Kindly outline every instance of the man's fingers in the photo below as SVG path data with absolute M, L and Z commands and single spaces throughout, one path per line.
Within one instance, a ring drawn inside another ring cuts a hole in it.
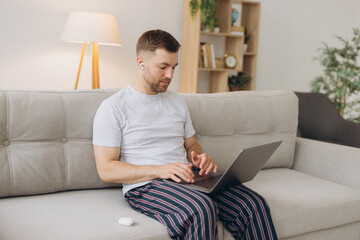
M 200 169 L 203 169 L 204 168 L 207 161 L 207 156 L 205 154 L 201 154 L 200 157 L 201 160 L 200 165 Z
M 174 168 L 172 173 L 184 180 L 188 182 L 193 182 L 193 177 L 194 175 L 191 169 L 192 165 L 193 164 L 183 164 L 181 163 Z
M 199 174 L 199 175 L 203 175 L 205 173 L 207 176 L 212 170 L 215 172 L 217 172 L 217 166 L 213 161 L 211 157 L 205 153 L 203 153 L 199 155 L 196 154 L 196 152 L 192 151 L 191 154 L 192 159 L 195 164 L 196 167 L 200 169 Z
M 218 169 L 218 167 L 215 163 L 214 166 L 215 164 L 213 172 L 216 173 Z
M 191 183 L 195 181 L 194 180 L 193 177 L 188 176 L 180 172 L 174 174 L 172 174 L 180 180 L 176 182 L 181 182 L 181 178 L 182 179 L 187 182 Z
M 192 170 L 193 164 L 189 163 L 190 164 L 181 164 L 180 166 L 184 168 L 190 175 L 191 176 L 193 177 L 194 175 Z
M 201 169 L 199 173 L 201 175 L 206 172 L 212 162 L 211 157 L 207 156 L 209 155 L 204 154 L 203 156 L 202 154 L 202 159 L 200 165 L 200 169 Z
M 214 163 L 212 162 L 211 162 L 206 170 L 205 174 L 208 175 L 214 167 Z
M 196 155 L 198 154 L 194 151 L 191 152 L 191 157 L 192 161 L 196 167 L 200 168 L 201 161 L 202 159 L 200 155 Z
M 180 177 L 179 179 L 175 174 L 173 174 L 169 177 L 174 181 L 180 183 L 181 181 Z

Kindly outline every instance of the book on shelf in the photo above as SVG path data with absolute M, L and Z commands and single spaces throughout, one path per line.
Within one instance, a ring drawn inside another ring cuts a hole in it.
M 198 63 L 198 67 L 201 68 L 205 67 L 204 66 L 204 55 L 202 45 L 202 43 L 200 43 L 199 51 L 199 55 L 198 59 L 199 59 Z
M 200 46 L 199 55 L 200 53 L 199 60 L 199 67 L 202 68 L 216 68 L 215 54 L 214 51 L 214 45 L 206 42 L 202 42 L 201 41 Z
M 231 30 L 230 33 L 234 35 L 239 35 L 243 36 L 245 31 L 245 28 L 242 26 L 231 26 Z
M 201 54 L 202 64 L 203 68 L 208 68 L 208 64 L 209 66 L 208 62 L 209 58 L 208 60 L 208 53 L 207 49 L 205 45 L 207 43 L 200 43 L 201 45 L 201 52 L 202 56 Z
M 212 44 L 210 44 L 211 48 L 211 58 L 212 68 L 216 68 L 216 63 L 215 56 L 214 45 Z

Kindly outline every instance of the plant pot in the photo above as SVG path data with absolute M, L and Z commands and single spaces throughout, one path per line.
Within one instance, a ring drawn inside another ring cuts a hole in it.
M 245 90 L 245 86 L 231 85 L 229 85 L 229 90 L 232 91 L 238 91 Z
M 243 51 L 246 52 L 247 52 L 248 46 L 248 44 L 244 44 L 244 46 Z
M 219 27 L 215 27 L 214 30 L 215 33 L 219 33 L 220 32 L 220 28 Z

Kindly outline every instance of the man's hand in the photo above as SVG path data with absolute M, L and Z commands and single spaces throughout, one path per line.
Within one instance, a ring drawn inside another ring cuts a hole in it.
M 179 162 L 163 165 L 158 166 L 159 172 L 159 177 L 162 179 L 171 179 L 176 182 L 181 182 L 181 178 L 187 182 L 192 183 L 194 182 L 194 174 L 192 170 L 192 168 L 193 164 L 187 164 Z
M 131 184 L 147 181 L 149 181 L 160 178 L 163 179 L 171 179 L 179 183 L 182 179 L 187 182 L 192 183 L 194 182 L 194 174 L 192 170 L 193 164 L 187 164 L 179 162 L 163 165 L 135 165 L 124 162 L 118 160 L 120 153 L 120 148 L 98 146 L 94 145 L 94 150 L 96 165 L 100 178 L 105 182 L 109 182 Z
M 199 175 L 203 175 L 204 173 L 207 175 L 213 170 L 214 173 L 216 173 L 218 168 L 216 164 L 215 164 L 210 156 L 205 153 L 199 154 L 199 155 L 194 151 L 192 151 L 191 154 L 192 162 L 196 168 L 200 169 Z

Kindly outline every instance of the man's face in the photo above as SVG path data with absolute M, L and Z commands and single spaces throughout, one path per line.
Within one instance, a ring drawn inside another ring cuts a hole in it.
M 144 71 L 143 75 L 145 87 L 153 94 L 161 93 L 166 91 L 173 77 L 174 71 L 178 63 L 178 52 L 175 53 L 166 51 L 165 49 L 158 49 L 153 53 L 149 53 L 149 55 L 144 58 Z

